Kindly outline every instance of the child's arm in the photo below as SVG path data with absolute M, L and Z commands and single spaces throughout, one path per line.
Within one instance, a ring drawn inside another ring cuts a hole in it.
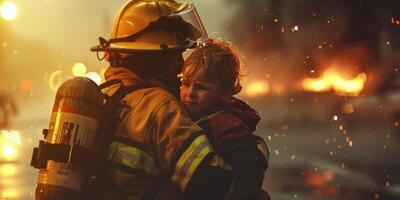
M 267 163 L 260 151 L 256 147 L 254 143 L 243 141 L 227 141 L 220 145 L 221 147 L 218 149 L 222 156 L 227 162 L 231 164 L 234 170 L 234 182 L 233 189 L 228 199 L 231 200 L 261 200 L 261 189 L 264 177 L 264 173 L 267 168 Z
M 215 143 L 215 147 L 217 151 L 234 169 L 234 185 L 231 194 L 228 198 L 230 200 L 261 200 L 261 188 L 263 181 L 264 173 L 268 166 L 267 160 L 262 152 L 257 147 L 254 135 L 250 132 L 244 123 L 239 119 L 229 113 L 223 113 L 216 116 L 211 121 L 209 125 L 212 139 Z

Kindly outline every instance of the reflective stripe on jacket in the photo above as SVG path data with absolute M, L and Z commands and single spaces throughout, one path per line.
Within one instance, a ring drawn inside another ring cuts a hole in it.
M 257 147 L 261 152 L 264 156 L 267 162 L 268 163 L 269 163 L 270 157 L 270 151 L 265 141 L 260 137 L 256 139 Z

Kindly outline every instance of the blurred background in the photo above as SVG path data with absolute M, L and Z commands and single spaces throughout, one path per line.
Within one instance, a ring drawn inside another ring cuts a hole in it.
M 247 101 L 261 113 L 262 119 L 256 132 L 267 141 L 271 151 L 271 160 L 263 186 L 275 200 L 300 199 L 310 200 L 319 199 L 400 199 L 400 24 L 400 0 L 219 0 L 196 0 L 195 4 L 210 37 L 223 38 L 233 42 L 242 52 L 247 61 L 246 76 L 243 81 L 244 88 L 239 97 Z M 95 54 L 90 52 L 89 48 L 98 44 L 98 36 L 108 37 L 111 30 L 114 15 L 125 1 L 121 0 L 60 1 L 54 0 L 0 0 L 0 199 L 34 199 L 37 170 L 29 166 L 33 147 L 38 145 L 38 140 L 42 138 L 41 130 L 48 127 L 55 91 L 62 82 L 74 76 L 86 76 L 100 83 L 107 63 L 98 61 Z

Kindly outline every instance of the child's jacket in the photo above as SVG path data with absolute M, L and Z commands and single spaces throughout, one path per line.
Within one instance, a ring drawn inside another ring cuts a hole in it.
M 260 119 L 258 113 L 243 101 L 233 98 L 231 101 L 217 106 L 210 114 L 201 118 L 198 122 L 200 126 L 204 129 L 208 135 L 209 139 L 216 151 L 222 156 L 224 160 L 232 166 L 233 170 L 234 184 L 229 199 L 257 200 L 267 198 L 262 195 L 266 195 L 261 188 L 264 177 L 264 173 L 268 166 L 269 152 L 267 147 L 263 139 L 253 134 Z

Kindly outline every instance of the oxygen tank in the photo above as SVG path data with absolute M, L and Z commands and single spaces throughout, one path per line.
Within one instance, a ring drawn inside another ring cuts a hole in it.
M 92 156 L 98 137 L 98 131 L 103 101 L 102 93 L 98 85 L 86 77 L 77 77 L 66 81 L 59 87 L 55 99 L 48 130 L 44 129 L 45 140 L 41 140 L 38 148 L 35 148 L 32 157 L 31 165 L 39 169 L 37 184 L 35 195 L 36 200 L 72 200 L 80 199 L 80 192 L 85 181 L 88 171 L 88 165 Z

